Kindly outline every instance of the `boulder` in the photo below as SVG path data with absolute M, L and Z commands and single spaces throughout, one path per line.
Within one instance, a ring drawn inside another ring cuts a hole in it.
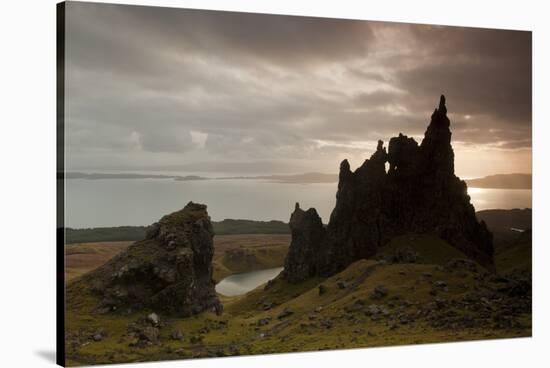
M 184 336 L 181 330 L 176 330 L 171 333 L 171 336 L 172 340 L 182 341 L 184 340 Z
M 288 308 L 286 308 L 276 317 L 279 319 L 283 319 L 288 317 L 294 313 L 293 311 Z
M 261 318 L 256 322 L 257 326 L 263 326 L 267 325 L 271 321 L 271 317 L 264 317 L 266 318 Z
M 150 326 L 146 326 L 141 332 L 140 338 L 141 338 L 149 342 L 154 343 L 158 342 L 160 332 L 158 328 Z
M 388 295 L 388 291 L 386 287 L 382 285 L 378 285 L 380 286 L 376 286 L 370 296 L 372 300 L 373 299 L 379 299 L 383 298 Z
M 158 326 L 160 322 L 160 318 L 156 313 L 152 313 L 147 316 L 147 320 L 154 326 Z
M 97 342 L 103 340 L 103 338 L 107 336 L 107 335 L 106 331 L 102 328 L 100 328 L 93 333 L 92 338 L 93 340 Z

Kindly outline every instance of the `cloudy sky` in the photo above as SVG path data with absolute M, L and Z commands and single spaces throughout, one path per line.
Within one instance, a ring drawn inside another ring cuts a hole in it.
M 457 174 L 465 178 L 500 173 L 531 172 L 531 33 L 525 32 L 330 19 L 82 3 L 67 3 L 66 94 L 67 169 L 71 171 L 163 171 L 200 174 L 216 173 L 244 175 L 310 172 L 337 172 L 340 161 L 347 157 L 354 168 L 372 153 L 379 138 L 385 141 L 401 132 L 420 141 L 441 93 L 446 95 L 453 136 Z

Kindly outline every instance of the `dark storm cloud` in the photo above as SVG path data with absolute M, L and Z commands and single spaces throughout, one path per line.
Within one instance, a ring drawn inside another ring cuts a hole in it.
M 69 168 L 170 169 L 197 171 L 274 172 L 305 170 L 332 171 L 340 159 L 351 155 L 359 160 L 369 156 L 377 139 L 387 140 L 401 131 L 420 140 L 440 93 L 446 93 L 453 126 L 453 140 L 462 146 L 493 147 L 503 150 L 531 149 L 531 34 L 519 32 L 298 17 L 82 3 L 69 3 L 67 10 L 67 123 Z
M 405 89 L 414 90 L 422 95 L 432 95 L 442 90 L 449 95 L 456 97 L 454 112 L 459 113 L 495 115 L 508 122 L 523 124 L 531 119 L 531 34 L 527 32 L 457 28 L 428 27 L 420 32 L 421 27 L 415 33 L 431 48 L 430 57 L 422 64 L 398 72 L 398 78 Z
M 385 65 L 392 64 L 391 82 L 399 90 L 406 93 L 392 93 L 385 91 L 358 96 L 355 102 L 361 104 L 399 104 L 406 107 L 413 116 L 426 115 L 434 106 L 434 96 L 444 93 L 447 97 L 449 111 L 458 119 L 453 126 L 456 133 L 465 138 L 472 129 L 477 133 L 463 143 L 494 143 L 512 140 L 509 144 L 500 143 L 500 147 L 518 148 L 528 146 L 524 143 L 530 141 L 531 127 L 531 88 L 531 32 L 524 32 L 452 27 L 386 24 L 379 24 L 373 28 L 383 29 L 392 28 L 396 35 L 390 42 L 399 42 L 399 36 L 404 37 L 412 50 L 404 52 L 398 57 L 390 56 L 391 60 L 380 58 Z M 470 116 L 470 122 L 463 121 L 465 115 Z M 391 43 L 381 46 L 391 48 Z
M 150 71 L 147 65 L 150 59 L 161 58 L 180 53 L 205 53 L 212 57 L 229 62 L 242 61 L 247 58 L 255 62 L 295 65 L 297 63 L 316 64 L 364 55 L 373 32 L 368 24 L 361 21 L 228 12 L 217 12 L 156 7 L 71 3 L 69 10 L 74 18 L 68 20 L 70 29 L 80 41 L 72 56 L 91 66 L 105 69 L 120 68 L 130 71 Z

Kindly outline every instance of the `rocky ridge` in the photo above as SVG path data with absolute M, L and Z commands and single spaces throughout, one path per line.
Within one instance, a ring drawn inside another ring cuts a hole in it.
M 387 151 L 380 140 L 375 153 L 353 172 L 347 160 L 341 162 L 336 205 L 325 230 L 315 208 L 304 211 L 297 204 L 290 221 L 292 240 L 282 276 L 291 282 L 298 282 L 313 276 L 331 276 L 357 260 L 371 257 L 394 237 L 408 233 L 429 234 L 436 235 L 488 269 L 494 269 L 492 235 L 483 221 L 478 222 L 468 194 L 466 183 L 454 174 L 454 154 L 451 144 L 450 120 L 447 116 L 446 100 L 442 94 L 438 108 L 434 110 L 420 146 L 413 138 L 400 134 L 390 139 Z
M 222 307 L 215 293 L 215 285 L 212 279 L 213 230 L 205 205 L 189 202 L 183 209 L 165 216 L 150 227 L 145 240 L 137 242 L 102 266 L 68 286 L 70 288 L 89 287 L 92 293 L 100 298 L 100 302 L 95 308 L 95 313 L 107 313 L 115 311 L 129 312 L 145 309 L 151 309 L 165 314 L 184 317 L 196 314 L 209 309 L 221 313 Z

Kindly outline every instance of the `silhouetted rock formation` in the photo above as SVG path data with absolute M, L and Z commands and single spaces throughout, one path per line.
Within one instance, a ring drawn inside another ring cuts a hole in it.
M 221 313 L 221 306 L 215 292 L 215 285 L 212 280 L 213 230 L 205 205 L 190 202 L 181 210 L 163 217 L 159 222 L 152 225 L 145 240 L 133 244 L 125 251 L 94 271 L 86 275 L 76 283 L 90 285 L 91 291 L 102 299 L 96 309 L 97 313 L 105 313 L 123 308 L 133 310 L 147 308 L 178 316 L 189 316 L 211 308 Z
M 446 114 L 445 97 L 441 96 L 439 107 L 433 113 L 422 143 L 418 145 L 414 139 L 400 134 L 389 141 L 388 153 L 383 146 L 383 142 L 379 140 L 376 152 L 355 171 L 351 171 L 347 160 L 341 162 L 336 205 L 332 213 L 325 233 L 311 223 L 322 223 L 313 208 L 305 212 L 297 207 L 291 218 L 302 219 L 291 224 L 292 240 L 282 276 L 292 282 L 299 281 L 313 275 L 328 276 L 340 271 L 356 260 L 373 256 L 379 248 L 396 236 L 408 233 L 429 233 L 437 235 L 488 269 L 494 269 L 492 236 L 483 221 L 479 223 L 467 192 L 466 183 L 454 175 L 454 154 L 451 144 L 450 122 Z M 389 169 L 386 174 L 385 163 L 389 162 Z
M 322 222 L 315 209 L 312 208 L 307 211 L 300 209 L 299 204 L 296 202 L 295 210 L 291 216 L 289 223 L 292 235 L 292 241 L 285 262 L 285 271 L 288 279 L 292 282 L 299 281 L 314 275 L 317 273 L 317 265 L 321 260 L 316 260 L 319 254 L 321 244 L 325 236 L 325 231 Z

